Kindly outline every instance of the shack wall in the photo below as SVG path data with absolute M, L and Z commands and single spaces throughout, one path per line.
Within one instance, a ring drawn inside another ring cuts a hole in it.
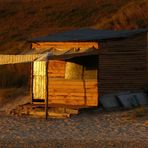
M 79 64 L 78 59 L 74 59 L 76 60 L 70 62 L 68 61 L 62 61 L 52 60 L 48 62 L 48 95 L 49 101 L 48 99 L 49 105 L 68 105 L 85 107 L 86 106 L 97 106 L 98 104 L 98 83 L 97 78 L 91 79 L 85 79 L 85 76 L 82 77 L 83 69 L 82 67 L 87 65 L 81 65 L 82 63 L 80 62 Z M 69 70 L 69 63 L 71 68 Z M 78 62 L 77 64 L 75 63 L 74 62 L 74 61 Z M 72 63 L 72 67 L 71 65 Z M 81 72 L 81 76 L 80 74 Z
M 46 61 L 38 61 L 34 62 L 33 67 L 33 103 L 39 103 L 44 104 L 45 99 L 47 98 L 46 94 L 48 94 L 48 102 L 49 106 L 52 105 L 56 106 L 59 105 L 80 107 L 93 106 L 97 106 L 98 104 L 98 83 L 97 79 L 85 79 L 81 78 L 71 79 L 67 79 L 65 78 L 66 66 L 66 61 L 65 61 L 52 60 L 48 61 L 48 82 L 46 82 L 46 73 L 47 75 L 46 66 Z M 46 84 L 48 84 L 48 93 L 46 91 Z
M 147 72 L 147 50 L 146 34 L 142 34 L 134 37 L 120 40 L 116 41 L 108 41 L 101 43 L 101 47 L 103 51 L 99 56 L 99 89 L 100 95 L 102 95 L 106 93 L 111 93 L 120 91 L 133 90 L 137 90 L 141 89 L 145 86 L 147 82 L 146 78 Z
M 48 96 L 49 100 L 48 101 L 50 105 L 64 105 L 81 106 L 85 107 L 86 106 L 97 106 L 98 104 L 98 84 L 97 80 L 93 79 L 89 80 L 73 79 L 49 79 L 48 85 L 48 89 L 49 91 Z

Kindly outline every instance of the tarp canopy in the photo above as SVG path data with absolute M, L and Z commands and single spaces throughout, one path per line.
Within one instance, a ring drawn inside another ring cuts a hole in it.
M 45 52 L 41 54 L 39 52 L 38 54 L 34 53 L 30 54 L 16 55 L 0 55 L 0 65 L 9 64 L 24 63 L 36 61 L 40 61 L 55 60 L 63 60 L 70 59 L 76 57 L 86 56 L 93 55 L 97 55 L 98 53 L 98 49 L 92 48 L 91 49 L 87 49 L 82 51 L 80 50 L 76 50 L 72 49 L 64 51 L 62 51 L 55 49 L 46 50 Z
M 40 57 L 44 55 L 42 54 L 33 54 L 29 55 L 25 54 L 27 55 L 0 55 L 0 65 L 10 64 L 23 63 L 31 62 L 39 58 Z
M 55 50 L 54 52 L 48 52 L 44 55 L 46 56 L 43 56 L 37 60 L 65 60 L 77 57 L 88 56 L 93 55 L 97 55 L 99 54 L 99 50 L 98 50 L 94 48 L 90 48 L 84 51 L 83 49 L 83 51 L 79 50 L 80 51 L 72 50 L 67 50 L 63 52 L 64 51 L 60 51 L 56 50 L 58 51 Z

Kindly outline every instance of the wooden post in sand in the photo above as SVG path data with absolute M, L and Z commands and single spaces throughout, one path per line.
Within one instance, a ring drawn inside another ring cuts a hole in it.
M 31 62 L 31 71 L 30 84 L 30 89 L 31 101 L 32 106 L 33 104 L 33 62 Z
M 45 106 L 45 117 L 47 121 L 48 118 L 48 59 L 46 62 L 46 93 Z

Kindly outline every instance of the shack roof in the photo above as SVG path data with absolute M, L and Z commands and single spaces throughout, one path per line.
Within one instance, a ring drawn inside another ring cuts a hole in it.
M 89 28 L 83 28 L 79 29 L 70 31 L 63 32 L 61 33 L 57 33 L 53 35 L 50 35 L 36 38 L 29 40 L 32 42 L 57 42 L 80 41 L 99 41 L 111 39 L 125 38 L 142 33 L 147 32 L 148 32 L 148 28 L 144 29 L 128 30 L 122 30 L 118 31 L 114 30 L 100 30 Z

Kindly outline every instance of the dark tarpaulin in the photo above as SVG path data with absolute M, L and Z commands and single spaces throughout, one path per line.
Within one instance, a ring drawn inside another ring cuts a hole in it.
M 127 92 L 123 92 L 112 94 L 108 94 L 100 97 L 100 102 L 105 109 L 108 110 L 113 109 L 117 109 L 122 107 L 123 108 L 130 108 L 142 106 L 148 105 L 148 97 L 146 93 L 142 92 L 137 92 L 133 93 L 128 91 Z
M 146 29 L 128 30 L 117 30 L 119 31 L 113 30 L 100 30 L 89 28 L 83 28 L 79 29 L 70 31 L 63 32 L 61 33 L 57 33 L 53 35 L 51 35 L 35 38 L 30 40 L 30 42 L 56 42 L 77 41 L 98 41 L 110 39 L 124 38 L 128 37 L 141 33 L 148 32 L 148 28 Z
M 120 105 L 115 95 L 113 94 L 109 94 L 107 95 L 101 96 L 100 98 L 100 102 L 105 109 L 108 110 L 118 108 L 120 107 Z
M 141 92 L 136 92 L 138 93 L 134 93 L 119 95 L 117 95 L 117 97 L 119 101 L 122 105 L 124 108 L 130 108 L 135 107 L 148 105 L 148 97 L 145 93 Z
M 132 94 L 135 95 L 138 101 L 141 106 L 146 105 L 148 105 L 148 98 L 147 94 L 146 94 L 142 92 L 137 93 L 139 92 L 135 93 Z

